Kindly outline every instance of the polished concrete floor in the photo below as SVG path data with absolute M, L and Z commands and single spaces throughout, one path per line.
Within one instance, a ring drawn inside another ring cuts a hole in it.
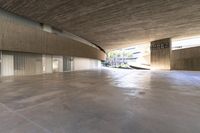
M 9 77 L 0 79 L 0 133 L 200 133 L 200 72 L 192 72 L 174 71 L 170 72 L 158 71 L 142 71 L 128 70 L 106 69 L 95 71 L 85 71 L 34 76 L 18 77 Z

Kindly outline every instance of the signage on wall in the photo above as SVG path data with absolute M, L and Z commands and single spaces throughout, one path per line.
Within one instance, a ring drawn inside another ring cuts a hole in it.
M 170 48 L 170 44 L 168 43 L 160 43 L 158 44 L 154 43 L 156 44 L 151 44 L 151 50 L 155 50 L 162 49 Z

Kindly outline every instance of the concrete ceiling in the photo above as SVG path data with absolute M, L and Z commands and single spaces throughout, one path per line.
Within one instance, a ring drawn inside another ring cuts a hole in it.
M 0 7 L 6 10 L 42 23 L 48 24 L 55 27 L 59 28 L 77 35 L 87 40 L 100 46 L 106 50 L 130 46 L 151 41 L 158 39 L 171 37 L 175 38 L 180 37 L 196 35 L 200 35 L 200 0 L 0 0 Z

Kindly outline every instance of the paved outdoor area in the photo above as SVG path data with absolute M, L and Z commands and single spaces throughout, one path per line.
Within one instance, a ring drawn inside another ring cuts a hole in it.
M 0 133 L 200 133 L 200 72 L 194 72 L 174 71 L 170 72 L 164 71 L 143 71 L 129 70 L 107 69 L 102 70 L 84 71 L 31 76 L 19 77 L 8 77 L 0 79 Z

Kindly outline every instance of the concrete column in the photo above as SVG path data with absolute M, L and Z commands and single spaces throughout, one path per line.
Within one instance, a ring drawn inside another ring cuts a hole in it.
M 164 70 L 170 70 L 171 68 L 170 62 L 171 52 L 171 39 L 169 38 L 166 39 L 158 40 L 151 42 L 151 69 Z

